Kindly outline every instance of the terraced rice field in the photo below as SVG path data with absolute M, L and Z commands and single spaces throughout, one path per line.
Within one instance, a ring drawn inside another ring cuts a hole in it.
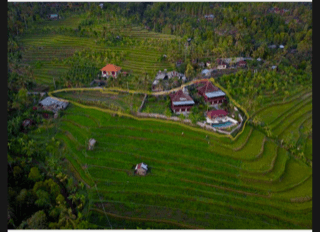
M 115 117 L 97 110 L 82 108 L 71 104 L 60 119 L 58 138 L 63 142 L 66 155 L 78 177 L 88 185 L 90 204 L 88 218 L 91 223 L 96 224 L 101 228 L 110 228 L 109 221 L 113 228 L 188 228 L 231 229 L 285 229 L 311 228 L 312 206 L 312 169 L 303 163 L 292 158 L 287 152 L 254 128 L 247 126 L 242 134 L 234 141 L 227 138 L 220 138 L 206 132 L 197 132 L 182 126 L 169 124 L 164 121 L 145 120 L 141 121 L 124 117 Z M 146 162 L 151 169 L 151 173 L 144 177 L 133 175 L 133 167 L 140 162 Z M 89 138 L 98 140 L 94 150 L 90 151 L 85 148 Z
M 65 92 L 61 92 L 54 94 L 56 97 L 74 101 L 80 100 L 85 101 L 89 103 L 96 104 L 98 101 L 106 105 L 107 107 L 114 106 L 121 110 L 125 111 L 131 108 L 133 109 L 137 109 L 139 108 L 144 97 L 144 95 L 142 94 L 131 94 L 125 93 L 111 92 L 89 91 L 69 91 Z
M 312 138 L 304 136 L 304 132 L 312 128 L 312 92 L 309 90 L 302 90 L 291 97 L 286 101 L 280 101 L 269 105 L 264 107 L 257 111 L 252 115 L 259 118 L 259 119 L 270 127 L 272 134 L 277 136 L 281 140 L 291 140 L 298 144 L 303 144 L 304 149 L 303 151 L 307 156 L 309 160 L 312 160 Z
M 24 48 L 22 56 L 24 65 L 31 65 L 34 69 L 34 76 L 36 81 L 40 84 L 44 84 L 53 87 L 53 79 L 66 72 L 70 67 L 59 60 L 73 55 L 76 51 L 80 51 L 86 49 L 108 51 L 130 51 L 123 61 L 116 64 L 122 67 L 123 71 L 130 71 L 139 76 L 145 75 L 145 71 L 150 74 L 165 69 L 172 71 L 172 65 L 165 61 L 161 62 L 157 60 L 163 55 L 162 47 L 147 47 L 143 48 L 135 45 L 112 46 L 98 45 L 94 38 L 81 37 L 77 36 L 64 35 L 48 32 L 47 34 L 37 33 L 27 34 L 21 38 Z M 130 29 L 124 28 L 122 32 L 125 35 L 142 41 L 146 38 L 151 38 L 161 40 L 166 40 L 175 38 L 174 36 L 151 32 L 137 26 Z M 74 29 L 78 27 L 78 25 L 81 20 L 81 16 L 77 15 L 66 19 L 46 22 L 39 26 L 39 28 L 47 26 L 53 28 L 57 28 L 61 26 Z M 93 28 L 98 31 L 103 29 L 101 28 L 106 25 L 109 31 L 115 30 L 117 26 L 108 24 L 101 24 Z M 41 61 L 42 66 L 37 68 L 36 63 Z

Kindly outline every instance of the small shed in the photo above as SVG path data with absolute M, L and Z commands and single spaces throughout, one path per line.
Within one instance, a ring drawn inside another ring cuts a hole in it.
M 245 67 L 246 65 L 246 61 L 242 60 L 238 62 L 238 65 L 241 67 Z
M 176 63 L 177 68 L 178 67 L 182 64 L 182 60 L 178 60 Z
M 283 49 L 284 47 L 284 45 L 280 45 L 279 48 Z
M 259 61 L 263 60 L 259 57 L 258 59 L 257 57 L 257 61 Z
M 277 70 L 277 66 L 274 65 L 270 68 L 273 70 Z
M 91 150 L 93 150 L 94 146 L 96 142 L 96 140 L 92 138 L 90 139 L 89 140 L 88 149 Z
M 143 163 L 140 163 L 136 165 L 135 170 L 135 174 L 142 175 L 140 176 L 145 176 L 148 170 L 148 166 L 147 165 Z
M 22 124 L 23 127 L 25 128 L 32 125 L 33 123 L 34 122 L 30 119 L 25 119 Z
M 61 101 L 51 97 L 48 97 L 39 102 L 39 106 L 44 110 L 48 110 L 53 112 L 54 113 L 62 109 L 64 109 L 68 106 L 69 102 L 65 101 Z
M 58 19 L 59 15 L 58 17 L 58 14 L 49 14 L 48 18 L 52 20 L 54 20 Z
M 211 70 L 208 69 L 204 69 L 201 73 L 202 75 L 209 76 L 211 74 Z
M 269 45 L 268 48 L 275 49 L 276 47 L 276 45 Z

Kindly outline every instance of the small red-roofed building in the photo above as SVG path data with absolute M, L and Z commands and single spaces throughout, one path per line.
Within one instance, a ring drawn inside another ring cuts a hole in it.
M 195 103 L 191 97 L 185 92 L 181 90 L 180 90 L 175 93 L 173 93 L 169 95 L 171 99 L 171 108 L 174 113 L 179 114 L 187 114 L 189 113 L 191 108 L 193 107 Z
M 222 122 L 226 122 L 228 119 L 227 114 L 228 116 L 228 112 L 224 110 L 212 110 L 207 112 L 207 116 L 206 119 L 207 123 L 212 124 L 216 124 Z
M 219 118 L 224 117 L 228 115 L 228 112 L 224 110 L 212 110 L 207 112 L 207 117 L 211 119 L 214 119 L 219 117 L 221 117 Z
M 217 59 L 217 65 L 218 63 L 217 69 L 226 69 L 228 64 L 224 61 L 220 59 Z
M 121 67 L 119 67 L 115 65 L 111 64 L 107 64 L 106 66 L 99 70 L 102 71 L 102 77 L 103 77 L 107 78 L 111 76 L 115 78 L 117 78 L 118 75 L 121 71 Z
M 247 66 L 246 65 L 246 61 L 242 60 L 238 62 L 238 66 L 243 67 Z

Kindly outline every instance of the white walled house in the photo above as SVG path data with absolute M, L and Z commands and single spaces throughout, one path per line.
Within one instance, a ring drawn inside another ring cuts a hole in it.
M 106 66 L 99 70 L 102 72 L 102 77 L 109 78 L 111 76 L 115 78 L 117 78 L 117 77 L 121 71 L 121 67 L 119 67 L 115 65 L 111 64 L 107 64 Z

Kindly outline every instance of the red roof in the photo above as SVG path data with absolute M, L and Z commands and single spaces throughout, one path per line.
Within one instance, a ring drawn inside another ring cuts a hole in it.
M 202 94 L 213 92 L 218 91 L 219 89 L 219 88 L 215 86 L 209 81 L 207 81 L 205 85 L 202 86 L 197 88 L 198 91 Z
M 224 110 L 213 110 L 208 112 L 207 111 L 207 115 L 210 119 L 213 118 L 218 117 L 222 115 L 222 116 L 226 116 L 228 113 Z
M 241 61 L 238 62 L 239 65 L 246 65 L 246 61 L 241 60 Z
M 121 70 L 121 67 L 119 67 L 115 65 L 111 64 L 107 64 L 106 66 L 99 70 L 104 71 L 112 71 L 116 72 Z
M 217 59 L 217 64 L 220 65 L 227 65 L 227 63 L 220 59 Z
M 176 93 L 170 94 L 170 97 L 172 102 L 185 101 L 193 101 L 193 99 L 187 94 L 183 93 L 183 91 L 181 90 L 177 91 Z

